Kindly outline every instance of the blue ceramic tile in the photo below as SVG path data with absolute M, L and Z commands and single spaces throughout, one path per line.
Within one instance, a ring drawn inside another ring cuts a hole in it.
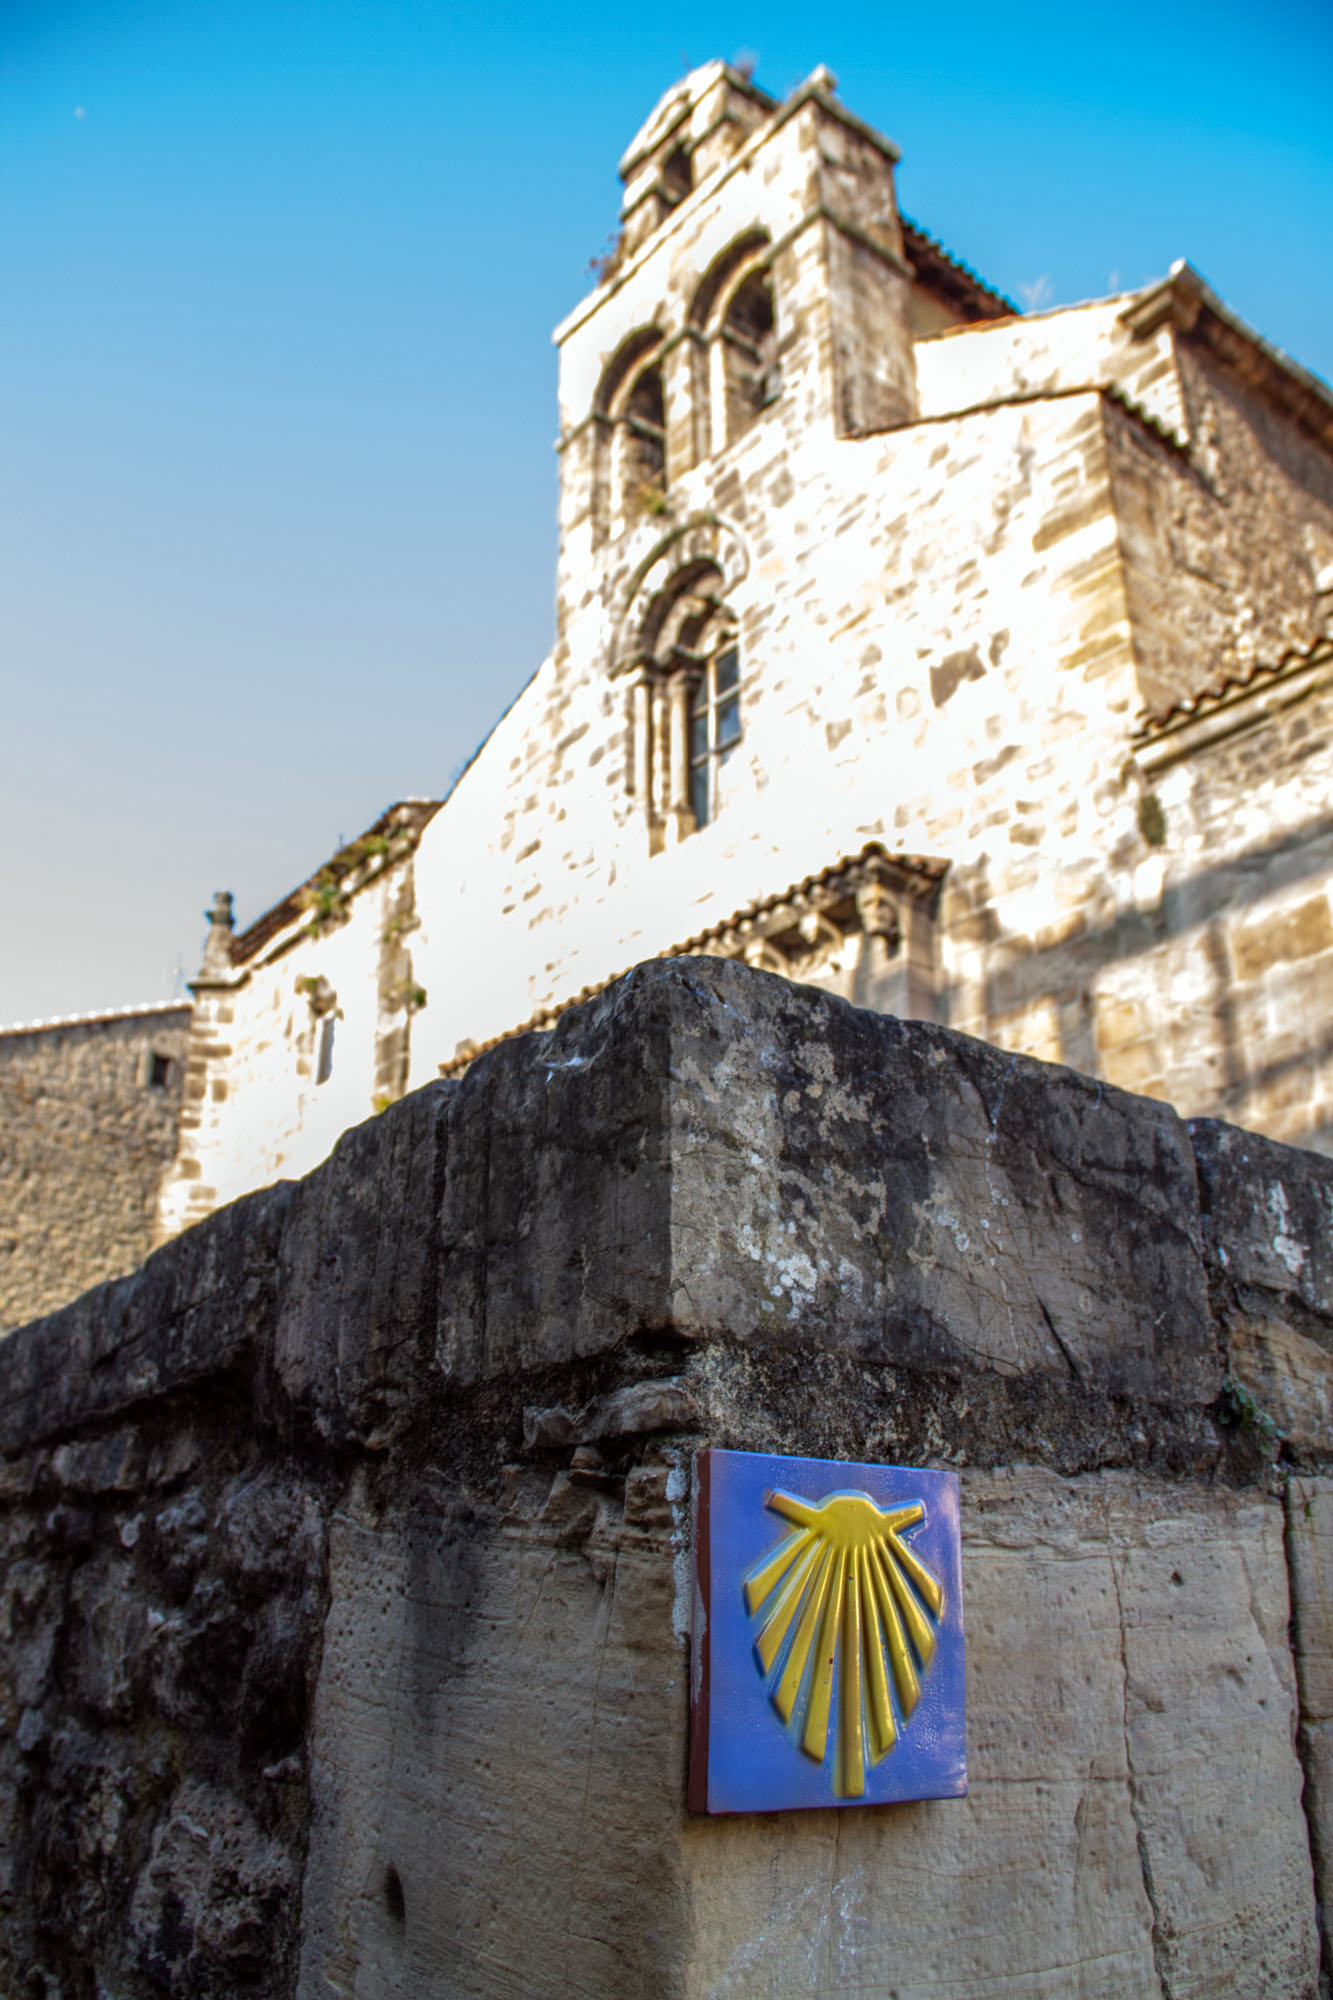
M 966 1791 L 963 1640 L 958 1480 L 949 1472 L 712 1450 L 696 1457 L 695 1587 L 689 1800 L 692 1810 L 721 1813 L 868 1804 L 962 1796 Z

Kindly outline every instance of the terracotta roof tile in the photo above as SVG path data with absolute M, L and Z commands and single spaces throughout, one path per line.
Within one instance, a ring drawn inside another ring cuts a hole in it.
M 901 216 L 906 254 L 923 282 L 934 286 L 976 322 L 1021 316 L 1021 308 L 986 284 L 972 269 L 945 250 L 941 243 L 909 218 Z
M 406 800 L 391 806 L 355 840 L 343 847 L 302 883 L 232 940 L 231 961 L 238 966 L 248 963 L 269 943 L 306 914 L 320 888 L 329 882 L 341 883 L 366 860 L 367 845 L 397 834 L 403 838 L 402 854 L 413 852 L 426 825 L 439 809 L 440 801 Z M 366 882 L 356 882 L 348 893 L 355 894 Z
M 1333 659 L 1333 639 L 1320 635 L 1305 646 L 1288 648 L 1275 662 L 1254 662 L 1222 674 L 1195 695 L 1183 698 L 1155 711 L 1142 710 L 1133 733 L 1138 740 L 1152 736 L 1176 722 L 1210 711 L 1235 695 L 1266 682 L 1271 682 L 1300 667 L 1319 663 L 1324 658 Z

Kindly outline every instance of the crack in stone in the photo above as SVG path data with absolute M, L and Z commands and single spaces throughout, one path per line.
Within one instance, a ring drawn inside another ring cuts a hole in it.
M 1296 1567 L 1292 1515 L 1294 1506 L 1306 1505 L 1297 1480 L 1288 1477 L 1283 1490 L 1283 1550 L 1287 1581 L 1292 1639 L 1292 1661 L 1296 1684 L 1296 1709 L 1295 1750 L 1302 1773 L 1301 1808 L 1306 1827 L 1314 1884 L 1319 1952 L 1319 1993 L 1322 2000 L 1333 2000 L 1333 1920 L 1318 1894 L 1318 1885 L 1327 1878 L 1329 1857 L 1324 1854 L 1317 1821 L 1310 1808 L 1318 1790 L 1318 1775 L 1305 1718 L 1311 1703 L 1306 1691 L 1303 1651 L 1300 1634 L 1300 1606 L 1296 1585 Z
M 1120 1571 L 1113 1554 L 1109 1564 L 1116 1598 L 1122 1672 L 1122 1730 L 1130 1810 L 1134 1822 L 1142 1882 L 1152 1916 L 1151 1936 L 1154 1965 L 1160 2000 L 1176 2000 L 1169 1975 L 1168 1949 L 1163 1922 L 1158 1904 L 1146 1830 L 1142 1816 L 1138 1782 L 1131 1753 L 1128 1723 L 1129 1673 Z

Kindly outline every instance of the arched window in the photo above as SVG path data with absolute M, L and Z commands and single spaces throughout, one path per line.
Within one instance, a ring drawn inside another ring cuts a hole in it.
M 641 511 L 653 511 L 655 502 L 664 493 L 666 481 L 665 412 L 661 367 L 654 364 L 642 370 L 634 380 L 624 404 L 623 419 L 626 435 L 622 458 L 628 513 L 637 504 Z
M 688 321 L 701 335 L 705 356 L 701 379 L 707 380 L 710 448 L 715 451 L 741 437 L 780 392 L 774 301 L 768 262 L 772 247 L 765 231 L 752 230 L 733 240 L 710 264 L 694 295 Z
M 666 479 L 666 437 L 663 377 L 659 354 L 663 337 L 660 328 L 650 327 L 636 331 L 621 346 L 604 371 L 594 405 L 597 428 L 594 480 L 596 534 L 622 533 L 646 514 L 662 513 Z
M 720 336 L 723 345 L 726 410 L 725 436 L 728 444 L 745 433 L 763 409 L 776 400 L 780 388 L 771 284 L 766 272 L 755 269 L 744 278 L 733 293 L 723 316 Z
M 661 182 L 663 197 L 670 206 L 675 207 L 688 196 L 692 189 L 693 179 L 692 159 L 688 150 L 683 144 L 675 148 L 663 163 L 661 170 Z
M 712 824 L 724 802 L 723 770 L 742 740 L 742 675 L 736 616 L 722 598 L 723 580 L 715 560 L 701 554 L 682 563 L 651 598 L 639 625 L 636 647 L 638 674 L 632 693 L 629 790 L 644 803 L 652 852 Z

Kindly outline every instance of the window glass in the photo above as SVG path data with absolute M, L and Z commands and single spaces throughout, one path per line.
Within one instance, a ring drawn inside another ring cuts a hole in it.
M 709 807 L 710 775 L 706 759 L 692 769 L 690 783 L 691 803 L 697 827 L 704 827 L 709 821 Z
M 730 641 L 710 658 L 699 676 L 692 698 L 689 735 L 690 799 L 697 828 L 705 827 L 716 816 L 716 772 L 741 740 L 739 688 L 740 669 L 738 648 Z

